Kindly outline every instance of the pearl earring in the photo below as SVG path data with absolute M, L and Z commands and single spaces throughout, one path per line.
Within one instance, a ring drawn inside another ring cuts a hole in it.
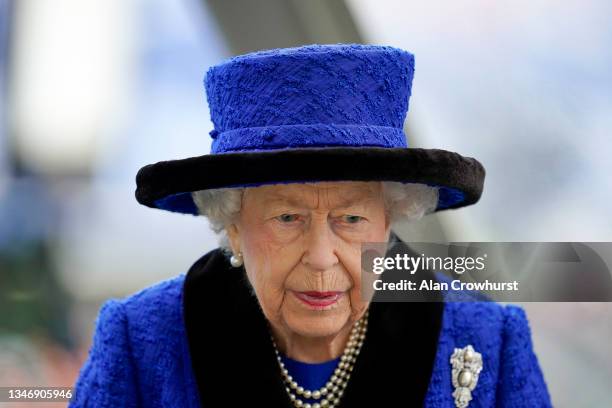
M 238 254 L 235 254 L 231 256 L 230 261 L 231 265 L 236 268 L 237 268 L 243 265 L 243 260 L 241 252 L 238 252 Z

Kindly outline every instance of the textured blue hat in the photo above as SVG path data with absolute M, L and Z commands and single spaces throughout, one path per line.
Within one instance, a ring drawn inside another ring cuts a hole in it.
M 394 47 L 356 44 L 331 44 L 267 50 L 237 56 L 209 69 L 205 77 L 205 87 L 213 125 L 211 154 L 192 158 L 160 162 L 143 167 L 138 173 L 136 196 L 139 202 L 148 206 L 178 212 L 198 214 L 190 192 L 206 189 L 284 183 L 351 180 L 358 181 L 396 181 L 408 183 L 423 183 L 441 188 L 437 210 L 460 207 L 477 202 L 482 192 L 485 170 L 477 160 L 444 150 L 410 148 L 403 127 L 409 105 L 414 68 L 414 58 L 411 53 Z

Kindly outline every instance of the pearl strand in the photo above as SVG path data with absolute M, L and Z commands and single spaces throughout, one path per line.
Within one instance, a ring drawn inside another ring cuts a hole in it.
M 301 386 L 290 376 L 288 371 L 285 367 L 273 337 L 272 340 L 276 356 L 287 392 L 291 401 L 296 408 L 333 408 L 338 405 L 350 378 L 354 365 L 363 345 L 367 328 L 369 310 L 366 310 L 364 316 L 354 324 L 350 334 L 349 339 L 338 364 L 329 380 L 324 386 L 317 390 L 306 390 Z M 314 404 L 306 403 L 300 399 L 300 396 L 307 399 L 322 400 Z

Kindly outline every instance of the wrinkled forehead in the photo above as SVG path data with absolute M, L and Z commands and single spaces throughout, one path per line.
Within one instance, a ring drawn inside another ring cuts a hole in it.
M 382 187 L 382 183 L 378 182 L 357 182 L 347 181 L 345 182 L 332 182 L 298 183 L 269 185 L 248 189 L 245 195 L 249 196 L 248 200 L 253 200 L 267 205 L 280 204 L 288 204 L 294 206 L 305 206 L 312 207 L 325 206 L 342 207 L 367 202 L 381 198 Z

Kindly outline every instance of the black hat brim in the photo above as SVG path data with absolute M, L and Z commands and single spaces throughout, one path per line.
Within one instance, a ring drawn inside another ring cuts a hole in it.
M 393 181 L 407 183 L 420 183 L 440 187 L 439 202 L 436 211 L 462 207 L 476 203 L 482 195 L 486 169 L 474 158 L 466 157 L 454 152 L 438 149 L 362 147 L 318 147 L 212 154 L 176 160 L 158 162 L 142 167 L 136 175 L 137 188 L 135 194 L 139 203 L 154 208 L 197 215 L 197 209 L 191 197 L 191 192 L 209 189 L 252 186 L 283 183 L 329 181 Z

